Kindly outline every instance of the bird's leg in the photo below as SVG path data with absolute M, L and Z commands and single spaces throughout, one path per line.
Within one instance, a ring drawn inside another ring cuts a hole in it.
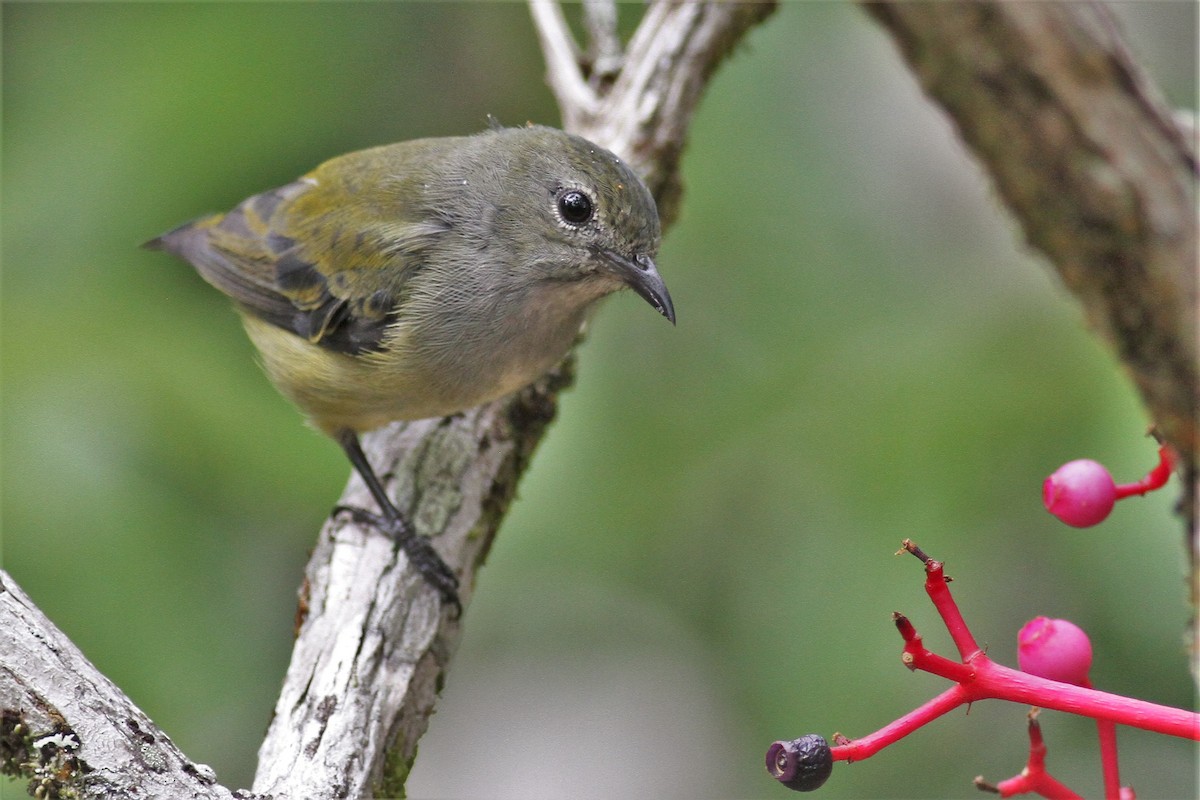
M 381 509 L 378 515 L 357 507 L 345 506 L 335 507 L 334 512 L 345 511 L 357 522 L 373 526 L 395 541 L 397 547 L 403 549 L 412 564 L 428 583 L 440 593 L 444 601 L 461 613 L 461 605 L 458 595 L 458 579 L 437 553 L 427 537 L 417 534 L 388 497 L 381 482 L 366 457 L 356 433 L 351 430 L 343 430 L 335 437 Z

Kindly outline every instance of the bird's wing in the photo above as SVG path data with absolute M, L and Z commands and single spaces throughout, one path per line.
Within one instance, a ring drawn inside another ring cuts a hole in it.
M 233 299 L 243 310 L 327 348 L 353 354 L 380 348 L 393 310 L 400 301 L 406 283 L 421 262 L 421 251 L 445 226 L 399 218 L 383 219 L 390 212 L 347 194 L 345 185 L 325 185 L 315 177 L 308 176 L 282 187 L 249 198 L 227 214 L 207 217 L 184 225 L 146 244 L 150 248 L 166 250 L 190 262 L 208 282 Z

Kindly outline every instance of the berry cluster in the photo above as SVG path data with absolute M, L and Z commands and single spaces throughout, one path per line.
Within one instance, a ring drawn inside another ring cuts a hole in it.
M 906 616 L 896 613 L 892 617 L 905 643 L 901 660 L 909 669 L 926 671 L 954 681 L 954 686 L 918 708 L 869 735 L 854 740 L 835 733 L 832 746 L 817 734 L 773 742 L 766 755 L 767 771 L 787 787 L 800 791 L 817 790 L 830 776 L 834 761 L 861 761 L 955 708 L 984 699 L 1001 699 L 1034 705 L 1030 718 L 1030 759 L 1017 776 L 993 785 L 977 777 L 976 786 L 1007 797 L 1028 792 L 1059 800 L 1080 797 L 1045 771 L 1045 746 L 1036 719 L 1037 709 L 1048 708 L 1088 716 L 1097 720 L 1103 768 L 1106 800 L 1133 800 L 1133 790 L 1120 785 L 1116 745 L 1116 725 L 1120 724 L 1200 741 L 1200 714 L 1092 689 L 1088 677 L 1093 651 L 1087 635 L 1070 621 L 1038 617 L 1026 624 L 1018 634 L 1018 670 L 993 662 L 976 642 L 950 592 L 942 562 L 932 559 L 908 539 L 903 541 L 902 550 L 919 558 L 925 564 L 925 589 L 948 630 L 961 658 L 956 662 L 925 649 L 920 635 Z

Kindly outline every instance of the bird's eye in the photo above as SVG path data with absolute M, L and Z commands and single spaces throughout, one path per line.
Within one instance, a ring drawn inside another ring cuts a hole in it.
M 563 221 L 573 225 L 581 225 L 591 220 L 594 214 L 594 206 L 592 200 L 583 191 L 576 189 L 570 189 L 560 194 L 557 201 L 557 207 Z

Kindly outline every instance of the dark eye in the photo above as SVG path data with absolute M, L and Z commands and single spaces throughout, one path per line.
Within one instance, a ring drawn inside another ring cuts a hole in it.
M 560 194 L 557 201 L 558 211 L 564 221 L 574 225 L 581 225 L 592 219 L 594 212 L 594 206 L 590 198 L 582 191 L 575 189 L 570 189 Z

